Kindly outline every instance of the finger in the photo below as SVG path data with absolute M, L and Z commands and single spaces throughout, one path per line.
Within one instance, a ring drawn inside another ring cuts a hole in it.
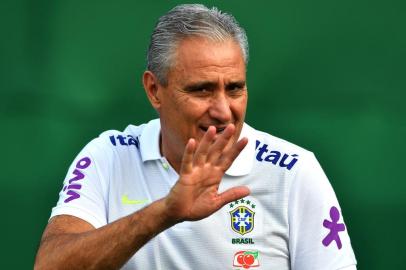
M 219 208 L 220 208 L 229 203 L 236 200 L 240 199 L 249 195 L 250 193 L 250 191 L 248 187 L 244 186 L 239 186 L 228 189 L 220 194 L 219 195 Z
M 207 160 L 213 164 L 217 163 L 216 162 L 223 153 L 226 147 L 230 141 L 235 132 L 235 127 L 233 124 L 229 124 L 225 129 L 222 134 L 219 135 L 216 140 L 212 145 L 209 150 L 208 156 Z
M 182 159 L 181 167 L 180 172 L 182 174 L 186 174 L 191 172 L 193 167 L 193 158 L 196 146 L 196 142 L 192 137 L 188 142 L 185 147 L 184 153 Z
M 229 149 L 224 153 L 218 161 L 217 165 L 221 167 L 225 170 L 227 170 L 231 165 L 237 157 L 246 146 L 248 143 L 248 139 L 245 137 L 243 137 Z
M 203 165 L 206 161 L 207 156 L 210 146 L 212 143 L 216 132 L 215 127 L 211 126 L 210 126 L 199 143 L 198 147 L 196 150 L 194 157 L 194 164 L 198 166 Z

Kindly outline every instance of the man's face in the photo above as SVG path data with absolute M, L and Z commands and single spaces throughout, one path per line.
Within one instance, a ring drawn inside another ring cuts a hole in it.
M 180 162 L 187 140 L 193 138 L 199 142 L 210 125 L 215 126 L 220 134 L 228 124 L 233 123 L 236 129 L 232 142 L 237 141 L 242 128 L 245 116 L 247 101 L 246 72 L 242 52 L 238 44 L 231 39 L 223 42 L 216 42 L 198 37 L 183 39 L 178 46 L 173 66 L 168 73 L 166 86 L 159 85 L 157 93 L 160 103 L 155 107 L 159 113 L 161 121 L 161 152 L 171 161 L 175 163 Z

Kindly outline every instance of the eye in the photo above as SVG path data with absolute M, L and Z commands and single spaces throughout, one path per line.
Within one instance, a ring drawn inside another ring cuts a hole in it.
M 228 90 L 230 91 L 238 91 L 243 90 L 243 87 L 239 86 L 235 85 L 237 86 L 233 86 L 233 87 Z
M 203 87 L 195 87 L 197 88 L 189 89 L 188 88 L 188 92 L 194 95 L 205 95 L 209 93 L 209 90 L 207 88 Z
M 196 97 L 200 97 L 202 98 L 209 97 L 211 95 L 211 91 L 209 89 L 205 88 L 198 88 L 193 91 L 191 91 L 191 94 Z
M 198 88 L 193 91 L 195 92 L 204 92 L 202 93 L 207 92 L 209 91 L 205 88 Z
M 245 85 L 244 83 L 234 83 L 227 86 L 227 90 L 230 95 L 240 95 L 246 90 Z

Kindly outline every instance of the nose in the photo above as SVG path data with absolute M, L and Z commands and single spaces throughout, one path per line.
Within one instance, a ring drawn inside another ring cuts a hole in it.
M 212 98 L 212 100 L 211 105 L 209 110 L 209 114 L 211 118 L 216 120 L 220 123 L 227 123 L 231 122 L 232 116 L 231 106 L 229 98 L 226 95 L 224 91 L 218 91 Z

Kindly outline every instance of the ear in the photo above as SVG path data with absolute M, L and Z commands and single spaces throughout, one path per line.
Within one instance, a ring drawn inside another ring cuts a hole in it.
M 161 87 L 156 76 L 150 71 L 145 71 L 143 75 L 143 85 L 148 98 L 152 106 L 158 111 L 161 105 L 161 101 L 159 97 L 159 93 L 158 93 Z

